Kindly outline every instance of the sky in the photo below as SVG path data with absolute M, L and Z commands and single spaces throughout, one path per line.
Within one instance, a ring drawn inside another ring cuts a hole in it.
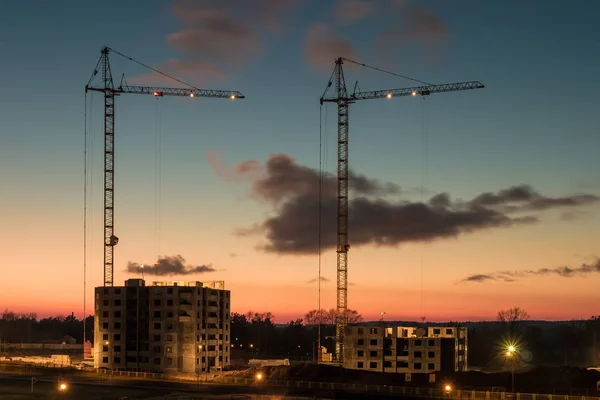
M 277 322 L 286 322 L 318 307 L 318 209 L 322 209 L 321 307 L 334 308 L 336 297 L 335 206 L 337 110 L 335 104 L 318 104 L 338 56 L 434 84 L 478 80 L 487 86 L 481 90 L 357 102 L 350 107 L 350 237 L 348 306 L 368 318 L 433 321 L 494 319 L 498 310 L 519 306 L 536 319 L 583 319 L 598 314 L 600 267 L 597 239 L 600 235 L 599 82 L 598 1 L 523 1 L 292 0 L 89 2 L 27 0 L 0 4 L 0 87 L 0 207 L 2 211 L 0 308 L 43 315 L 74 314 L 93 313 L 93 287 L 103 285 L 102 213 L 103 129 L 102 93 L 83 93 L 104 45 L 197 87 L 241 91 L 245 100 L 121 95 L 116 100 L 115 188 L 115 285 L 141 276 L 140 264 L 160 264 L 144 271 L 146 281 L 225 281 L 235 312 L 273 312 Z M 414 86 L 416 82 L 347 62 L 343 67 L 349 92 Z M 157 86 L 180 85 L 112 52 L 110 58 L 115 83 Z M 321 202 L 318 196 L 319 170 L 324 173 Z

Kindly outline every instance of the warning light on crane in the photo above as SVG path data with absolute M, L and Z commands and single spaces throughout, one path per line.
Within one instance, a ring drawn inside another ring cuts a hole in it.
M 154 97 L 162 97 L 163 95 L 163 93 L 158 91 L 154 91 L 153 94 Z
M 190 93 L 190 98 L 194 98 L 194 93 Z
M 413 91 L 412 94 L 412 96 L 416 96 L 417 92 L 415 91 Z
M 237 97 L 235 95 L 231 95 L 231 99 L 233 100 Z
M 388 93 L 387 96 L 388 99 L 391 99 L 392 98 L 392 94 L 390 93 Z

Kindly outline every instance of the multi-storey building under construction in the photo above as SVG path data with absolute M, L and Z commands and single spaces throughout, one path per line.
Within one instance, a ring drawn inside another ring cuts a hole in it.
M 344 349 L 344 367 L 350 369 L 356 369 L 395 373 L 432 373 L 440 371 L 467 371 L 468 339 L 466 327 L 446 326 L 434 326 L 427 329 L 416 327 L 404 327 L 383 323 L 374 325 L 362 324 L 354 324 L 346 327 Z
M 230 364 L 230 292 L 224 289 L 224 281 L 208 282 L 153 282 L 152 286 L 146 286 L 144 279 L 130 279 L 125 282 L 125 286 L 101 287 L 95 288 L 94 348 L 94 366 L 98 368 L 160 372 L 176 372 L 195 373 L 217 371 Z

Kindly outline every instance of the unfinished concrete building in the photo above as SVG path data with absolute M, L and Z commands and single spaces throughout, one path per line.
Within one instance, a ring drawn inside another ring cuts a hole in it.
M 99 368 L 141 371 L 195 373 L 217 371 L 230 364 L 230 292 L 224 289 L 224 281 L 208 282 L 153 282 L 152 286 L 146 286 L 143 279 L 130 279 L 125 282 L 125 286 L 101 287 L 95 288 L 94 346 L 94 367 Z
M 441 371 L 466 371 L 468 347 L 467 327 L 429 327 L 426 331 L 424 328 L 382 325 L 369 325 L 363 324 L 351 325 L 346 328 L 344 347 L 344 368 L 394 373 L 431 373 Z

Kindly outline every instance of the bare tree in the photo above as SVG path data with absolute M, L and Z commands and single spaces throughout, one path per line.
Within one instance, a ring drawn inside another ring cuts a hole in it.
M 498 311 L 497 318 L 498 322 L 512 323 L 529 320 L 530 316 L 527 311 L 519 307 L 514 307 L 512 308 Z
M 310 311 L 305 315 L 304 320 L 307 325 L 315 325 L 320 323 L 322 324 L 331 325 L 335 324 L 336 320 L 336 310 L 334 309 L 324 310 L 326 309 L 317 310 L 315 309 Z M 363 321 L 363 317 L 356 310 L 348 309 L 347 311 L 348 323 L 355 323 Z

